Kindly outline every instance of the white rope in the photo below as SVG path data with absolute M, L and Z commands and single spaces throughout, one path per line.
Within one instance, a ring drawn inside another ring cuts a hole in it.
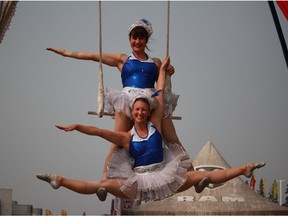
M 166 42 L 166 56 L 169 56 L 169 40 L 170 34 L 169 36 L 170 30 L 170 0 L 167 0 L 167 30 L 166 37 L 167 35 Z M 165 93 L 171 93 L 172 91 L 171 76 L 167 74 L 166 76 L 165 89 Z
M 98 113 L 98 117 L 103 117 L 104 111 L 104 92 L 103 75 L 102 58 L 102 19 L 101 15 L 102 11 L 101 6 L 101 0 L 99 0 L 99 37 L 99 70 L 98 87 L 98 110 L 97 108 Z
M 170 32 L 170 0 L 167 0 L 167 26 L 166 41 L 166 56 L 169 56 L 169 40 L 170 34 L 169 36 Z

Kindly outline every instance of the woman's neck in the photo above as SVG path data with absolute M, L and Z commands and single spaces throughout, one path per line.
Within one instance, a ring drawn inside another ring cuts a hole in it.
M 135 57 L 140 60 L 147 60 L 148 58 L 147 54 L 144 52 L 133 52 L 135 51 L 132 52 Z
M 147 122 L 142 122 L 144 123 L 140 122 L 142 123 L 136 123 L 134 126 L 136 131 L 138 135 L 142 137 L 146 137 L 148 132 L 147 127 Z

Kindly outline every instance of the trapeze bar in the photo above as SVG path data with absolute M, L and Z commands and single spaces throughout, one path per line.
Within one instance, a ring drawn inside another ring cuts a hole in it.
M 109 116 L 114 117 L 114 113 L 104 112 L 104 116 Z M 182 120 L 182 117 L 180 116 L 172 116 L 172 119 L 175 120 Z M 98 113 L 94 111 L 88 111 L 88 114 L 91 115 L 98 115 Z

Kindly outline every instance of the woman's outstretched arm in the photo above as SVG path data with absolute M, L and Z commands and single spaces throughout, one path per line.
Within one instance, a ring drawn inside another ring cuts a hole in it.
M 65 57 L 68 57 L 76 59 L 85 60 L 90 60 L 98 62 L 100 61 L 99 54 L 99 52 L 95 52 L 75 51 L 70 51 L 62 49 L 54 48 L 46 48 L 46 50 L 51 51 L 57 54 L 61 55 Z M 102 53 L 102 62 L 107 65 L 112 67 L 116 67 L 121 68 L 127 58 L 127 55 L 120 53 Z
M 115 132 L 110 130 L 102 129 L 92 126 L 88 126 L 77 124 L 71 124 L 73 125 L 65 126 L 56 125 L 57 128 L 66 132 L 73 131 L 75 130 L 88 135 L 101 137 L 102 138 L 117 145 L 117 146 L 122 147 L 126 149 L 130 148 L 129 147 L 130 136 L 130 132 Z

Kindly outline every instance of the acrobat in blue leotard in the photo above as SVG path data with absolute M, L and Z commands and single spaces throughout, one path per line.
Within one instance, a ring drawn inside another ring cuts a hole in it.
M 161 135 L 151 122 L 147 122 L 147 126 L 148 132 L 147 137 L 143 138 L 138 135 L 134 127 L 132 128 L 129 154 L 126 150 L 122 149 L 115 152 L 108 163 L 107 177 L 110 178 L 126 179 L 121 186 L 121 190 L 125 195 L 131 199 L 142 200 L 160 200 L 176 193 L 176 191 L 186 182 L 186 171 L 191 165 L 191 161 L 187 155 L 187 154 L 180 145 L 174 144 L 163 145 Z
M 123 66 L 121 74 L 123 89 L 122 91 L 117 90 L 112 88 L 106 88 L 105 99 L 105 109 L 109 112 L 120 112 L 124 113 L 131 118 L 130 104 L 133 98 L 140 93 L 151 94 L 156 91 L 154 87 L 158 77 L 158 70 L 156 65 L 152 58 L 147 55 L 148 59 L 144 61 L 137 59 L 132 53 L 127 59 Z M 179 96 L 180 95 L 172 94 L 165 94 L 165 103 L 164 114 L 167 115 L 172 113 L 176 107 Z M 154 101 L 151 106 L 152 110 L 158 104 Z

